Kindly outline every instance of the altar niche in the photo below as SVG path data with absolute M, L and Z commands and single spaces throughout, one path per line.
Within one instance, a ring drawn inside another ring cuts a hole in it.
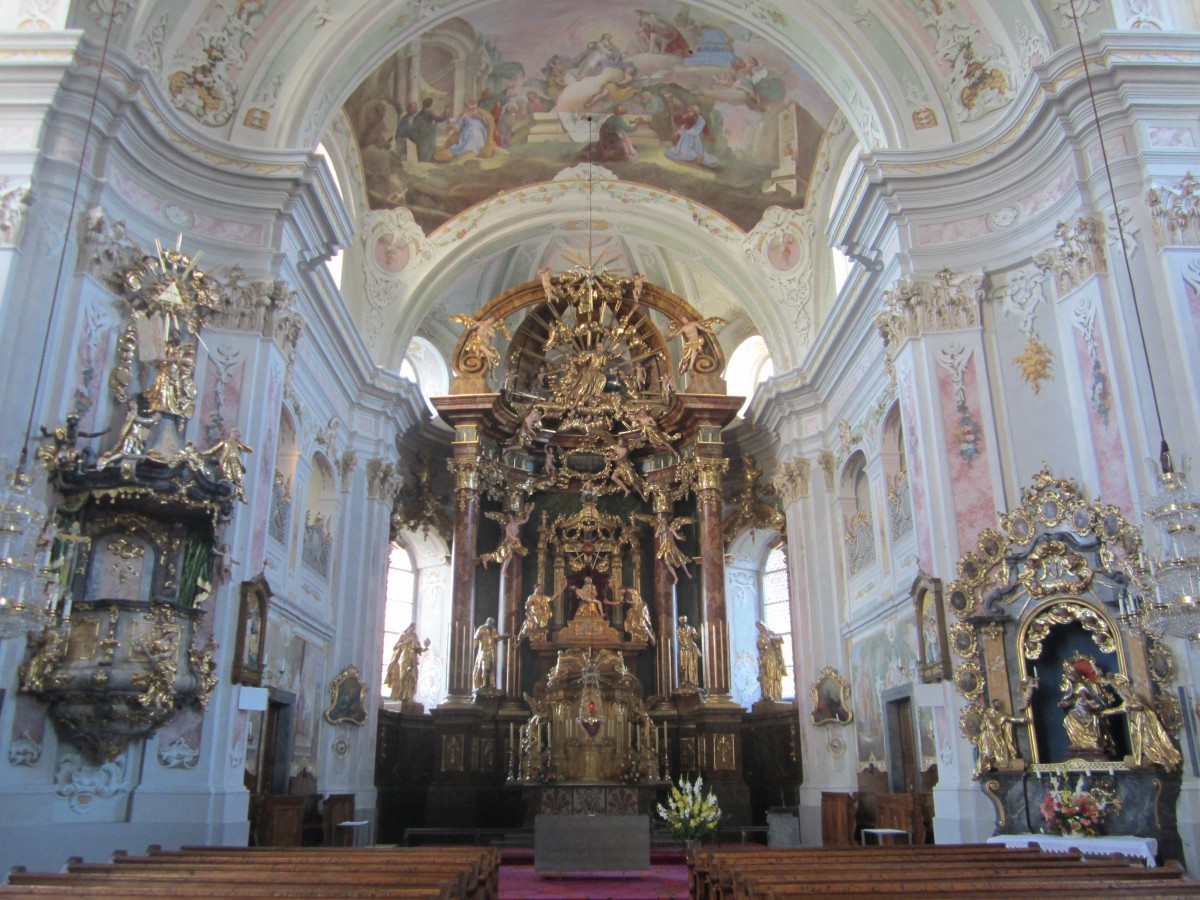
M 1154 836 L 1163 856 L 1176 858 L 1183 852 L 1174 819 L 1183 759 L 1175 743 L 1183 721 L 1179 704 L 1168 688 L 1175 667 L 1169 649 L 1125 614 L 1130 592 L 1145 589 L 1140 536 L 1115 507 L 1086 501 L 1073 481 L 1055 480 L 1045 468 L 1022 494 L 1022 505 L 1002 517 L 1000 529 L 986 529 L 957 565 L 960 578 L 947 588 L 946 603 L 958 620 L 950 629 L 950 643 L 959 661 L 952 678 L 966 701 L 959 720 L 963 733 L 978 749 L 974 775 L 997 808 L 997 833 L 1021 833 L 1041 830 L 1040 805 L 1054 779 L 1068 788 L 1098 788 L 1117 797 L 1121 806 L 1105 821 L 1102 833 Z

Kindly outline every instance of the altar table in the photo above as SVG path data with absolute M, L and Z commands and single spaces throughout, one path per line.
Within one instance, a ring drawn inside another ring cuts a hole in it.
M 650 831 L 648 815 L 537 815 L 535 819 L 534 838 L 535 869 L 539 874 L 592 871 L 625 871 L 646 870 L 650 869 Z
M 1008 834 L 993 836 L 986 841 L 990 844 L 1002 844 L 1011 848 L 1024 848 L 1035 843 L 1044 851 L 1065 853 L 1073 848 L 1087 854 L 1122 854 L 1143 859 L 1148 867 L 1156 866 L 1157 841 L 1152 838 L 1132 836 L 1066 836 L 1039 834 Z

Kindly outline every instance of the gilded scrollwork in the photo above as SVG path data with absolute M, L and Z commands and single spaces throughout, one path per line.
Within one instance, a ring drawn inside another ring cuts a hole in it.
M 1094 575 L 1083 556 L 1070 550 L 1061 540 L 1045 540 L 1029 555 L 1017 578 L 1032 598 L 1042 598 L 1059 594 L 1083 594 L 1090 586 Z
M 1077 600 L 1053 603 L 1035 615 L 1026 628 L 1022 639 L 1021 652 L 1026 660 L 1038 660 L 1041 656 L 1043 643 L 1054 625 L 1078 622 L 1091 634 L 1096 645 L 1102 652 L 1111 653 L 1117 650 L 1115 637 L 1108 623 L 1090 603 Z

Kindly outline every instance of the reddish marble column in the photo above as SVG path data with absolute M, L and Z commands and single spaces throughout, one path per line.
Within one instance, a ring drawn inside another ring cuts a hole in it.
M 523 605 L 521 595 L 521 557 L 510 557 L 502 576 L 499 617 L 502 634 L 508 635 L 509 639 L 503 643 L 504 652 L 501 684 L 504 692 L 511 701 L 521 696 L 520 646 L 515 637 L 520 630 Z
M 479 461 L 472 457 L 463 457 L 450 460 L 450 467 L 455 477 L 455 516 L 452 555 L 453 586 L 449 664 L 449 701 L 468 699 L 472 696 L 472 684 L 474 601 L 476 574 L 476 551 L 480 512 L 479 477 Z
M 730 698 L 731 670 L 726 603 L 725 599 L 724 546 L 722 530 L 722 501 L 721 487 L 723 475 L 728 467 L 728 460 L 723 458 L 697 458 L 697 510 L 703 593 L 703 614 L 702 679 L 707 701 L 712 702 Z

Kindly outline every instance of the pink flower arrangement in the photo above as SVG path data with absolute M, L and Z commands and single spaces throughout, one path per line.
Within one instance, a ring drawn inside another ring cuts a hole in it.
M 1119 799 L 1111 793 L 1098 788 L 1083 791 L 1078 783 L 1074 790 L 1062 788 L 1056 777 L 1040 804 L 1045 832 L 1059 835 L 1080 834 L 1092 836 L 1098 835 L 1105 816 L 1120 808 Z

